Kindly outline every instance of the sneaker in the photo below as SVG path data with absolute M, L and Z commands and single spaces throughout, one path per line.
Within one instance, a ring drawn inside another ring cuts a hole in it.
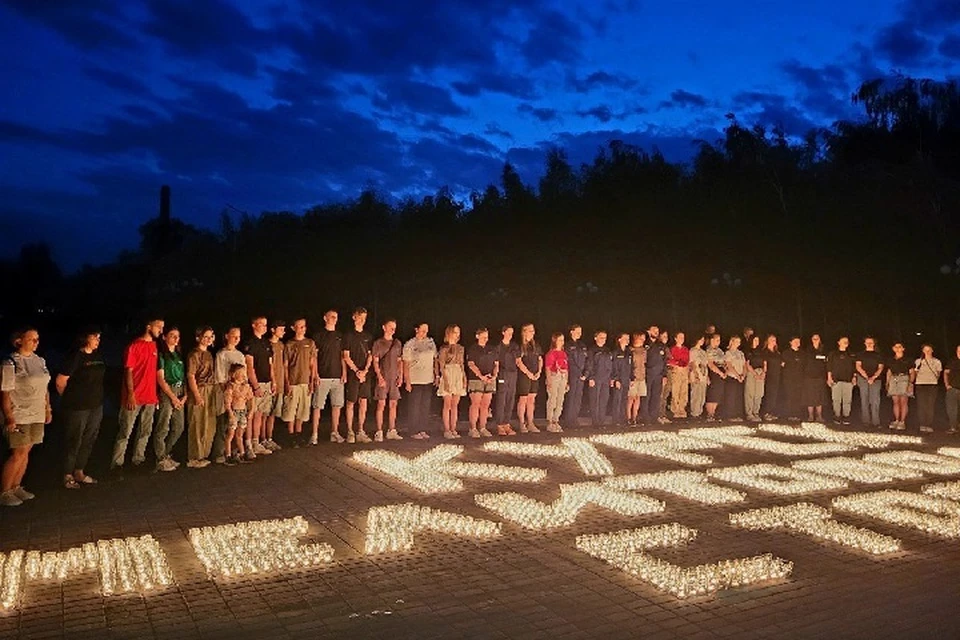
M 932 427 L 926 426 L 920 426 L 919 429 L 920 432 L 928 433 L 932 433 L 934 431 Z
M 272 451 L 266 447 L 263 443 L 255 443 L 253 448 L 254 453 L 258 455 L 268 455 L 272 454 Z
M 252 449 L 250 449 L 246 450 L 245 455 L 244 457 L 246 461 L 251 461 L 255 460 L 257 456 Z
M 368 443 L 372 442 L 371 438 L 363 430 L 359 430 L 356 434 L 356 438 L 357 442 L 362 443 Z
M 353 431 L 349 431 L 347 435 L 346 442 L 350 444 L 354 444 L 356 441 L 356 437 L 354 432 Z
M 64 479 L 64 487 L 67 489 L 79 489 L 80 485 L 72 475 L 66 475 Z
M 170 458 L 166 458 L 157 463 L 156 467 L 156 471 L 161 472 L 170 472 L 175 471 L 177 467 Z
M 169 457 L 168 460 L 172 463 L 175 468 L 179 468 L 181 465 L 181 463 L 180 463 L 171 457 Z
M 521 423 L 518 428 L 519 432 L 519 433 L 523 434 L 528 433 L 528 430 L 527 426 Z
M 672 422 L 669 418 L 665 417 L 659 417 L 657 420 L 659 424 L 669 424 Z
M 84 475 L 82 479 L 76 481 L 82 485 L 86 484 L 87 485 L 97 484 L 98 482 L 96 479 L 88 475 Z
M 514 431 L 510 425 L 506 425 L 506 435 L 509 436 L 514 436 L 518 434 L 515 430 Z
M 18 486 L 12 490 L 13 494 L 22 501 L 30 500 L 36 498 L 35 494 L 28 491 L 21 486 Z
M 246 464 L 251 463 L 255 460 L 255 456 L 252 452 L 248 451 L 243 455 L 238 454 L 234 456 L 235 459 L 238 464 Z
M 344 437 L 337 432 L 333 431 L 330 436 L 330 441 L 333 443 L 344 443 L 345 441 Z
M 223 464 L 230 467 L 239 465 L 239 463 L 235 456 L 231 456 L 229 457 L 225 457 L 223 463 L 217 463 L 219 464 Z
M 0 506 L 5 506 L 10 507 L 22 505 L 23 501 L 15 495 L 12 490 L 6 492 L 0 493 Z
M 462 436 L 461 435 L 458 431 L 454 430 L 455 431 L 451 432 L 454 439 L 461 439 Z
M 377 442 L 383 442 L 384 440 L 384 435 L 382 431 L 383 430 L 379 430 L 375 432 L 374 437 L 374 441 Z
M 530 423 L 527 427 L 527 431 L 530 433 L 540 433 L 540 430 L 538 429 L 534 423 Z
M 493 435 L 486 427 L 484 427 L 478 430 L 481 437 L 492 437 Z
M 562 433 L 562 429 L 560 425 L 555 423 L 552 423 L 546 427 L 546 431 L 553 433 Z
M 452 432 L 448 431 L 444 431 L 443 437 L 446 439 L 454 439 L 458 436 Z
M 953 428 L 949 428 L 946 432 L 948 434 L 955 434 L 957 433 L 957 429 Z
M 468 433 L 468 434 L 471 438 L 478 439 L 481 437 L 479 431 L 475 428 L 471 428 Z
M 317 446 L 318 444 L 318 439 L 317 435 L 312 435 L 309 440 L 308 443 L 309 446 Z
M 188 468 L 198 469 L 208 467 L 211 461 L 204 459 L 199 460 L 190 460 L 186 463 Z
M 283 449 L 283 447 L 277 443 L 272 439 L 270 439 L 266 442 L 268 442 L 267 448 L 275 452 Z
M 403 440 L 403 437 L 399 435 L 396 429 L 390 429 L 386 434 L 386 440 Z
M 225 456 L 222 455 L 215 458 L 214 461 L 215 464 L 226 464 L 226 460 Z

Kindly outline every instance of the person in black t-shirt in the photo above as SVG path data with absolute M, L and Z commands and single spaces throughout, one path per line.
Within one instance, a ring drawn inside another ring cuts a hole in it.
M 944 383 L 946 391 L 946 410 L 948 418 L 948 433 L 956 433 L 958 429 L 958 421 L 960 421 L 960 344 L 955 349 L 955 357 L 950 360 L 946 365 L 944 372 Z
M 60 405 L 65 433 L 66 450 L 64 486 L 73 490 L 83 484 L 93 484 L 97 481 L 85 474 L 84 470 L 99 432 L 103 411 L 103 382 L 106 366 L 99 352 L 100 330 L 89 328 L 81 334 L 81 346 L 69 355 L 55 381 L 56 388 L 62 397 Z
M 369 374 L 372 363 L 372 336 L 364 330 L 367 314 L 366 309 L 359 307 L 353 313 L 354 330 L 346 335 L 343 346 L 343 361 L 348 370 L 345 391 L 347 432 L 347 443 L 356 442 L 367 443 L 372 441 L 364 430 L 371 385 Z M 354 434 L 354 405 L 357 405 L 357 430 Z
M 494 402 L 494 418 L 498 426 L 498 435 L 505 436 L 517 435 L 510 425 L 510 420 L 516 395 L 518 376 L 517 361 L 520 357 L 520 348 L 512 339 L 515 331 L 512 326 L 507 325 L 502 328 L 502 339 L 496 348 L 498 372 L 496 391 Z
M 886 362 L 886 375 L 887 395 L 891 397 L 893 408 L 893 420 L 888 427 L 897 430 L 906 430 L 905 422 L 909 411 L 909 399 L 913 394 L 913 387 L 916 371 L 913 362 L 905 357 L 905 347 L 900 341 L 892 345 L 893 357 Z
M 769 421 L 776 420 L 780 410 L 780 392 L 783 364 L 783 358 L 778 348 L 777 337 L 772 334 L 767 336 L 763 347 L 761 351 L 766 371 L 765 375 L 764 396 L 761 403 L 761 411 L 763 419 Z
M 838 341 L 838 349 L 830 354 L 827 358 L 827 383 L 831 390 L 834 418 L 835 423 L 849 424 L 852 400 L 852 392 L 854 383 L 856 359 L 849 351 L 849 338 L 843 335 Z
M 793 336 L 790 340 L 788 349 L 781 354 L 783 362 L 781 384 L 781 392 L 782 414 L 787 416 L 788 420 L 800 420 L 803 412 L 803 371 L 806 358 L 804 353 L 801 349 L 801 337 Z
M 804 377 L 802 393 L 804 405 L 807 409 L 807 416 L 809 421 L 823 422 L 823 414 L 822 407 L 826 388 L 826 365 L 827 355 L 822 345 L 820 334 L 812 334 L 811 339 L 811 348 L 806 352 L 803 369 Z
M 477 341 L 466 350 L 466 364 L 467 388 L 470 400 L 469 416 L 470 428 L 469 434 L 471 438 L 491 437 L 492 433 L 486 428 L 487 420 L 499 369 L 497 357 L 497 349 L 489 343 L 489 331 L 485 328 L 479 328 L 475 334 Z
M 868 424 L 876 428 L 880 427 L 880 406 L 882 379 L 885 368 L 881 356 L 876 350 L 876 341 L 871 335 L 864 339 L 864 351 L 859 354 L 856 360 L 857 382 L 861 404 L 860 422 L 864 425 Z
M 341 410 L 345 402 L 344 386 L 347 381 L 347 369 L 343 357 L 344 349 L 342 335 L 336 329 L 338 318 L 338 311 L 330 309 L 324 315 L 324 329 L 313 336 L 317 347 L 317 379 L 311 401 L 312 415 L 312 435 L 310 443 L 314 445 L 318 443 L 321 414 L 329 398 L 331 406 L 331 429 L 330 442 L 342 443 L 346 440 L 339 433 Z
M 260 441 L 265 442 L 264 427 L 265 421 L 273 406 L 272 381 L 272 347 L 266 335 L 269 326 L 265 316 L 257 316 L 251 321 L 252 335 L 240 346 L 245 358 L 248 380 L 253 391 L 254 398 L 248 424 L 248 437 L 245 443 L 246 450 L 251 451 L 256 455 L 269 455 L 273 451 Z

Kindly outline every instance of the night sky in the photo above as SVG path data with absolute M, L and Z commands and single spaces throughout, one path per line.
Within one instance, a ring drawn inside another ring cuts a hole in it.
M 861 80 L 895 73 L 936 78 L 954 77 L 960 67 L 960 3 L 955 0 L 726 0 L 592 0 L 298 0 L 4 0 L 0 5 L 0 190 L 0 258 L 15 255 L 21 243 L 46 239 L 64 268 L 106 262 L 137 243 L 137 227 L 157 213 L 159 185 L 172 185 L 174 215 L 192 224 L 215 229 L 225 205 L 255 214 L 263 210 L 302 211 L 312 205 L 354 198 L 367 186 L 390 197 L 421 196 L 447 184 L 459 196 L 497 181 L 505 158 L 513 162 L 527 182 L 535 183 L 550 145 L 565 147 L 573 164 L 589 160 L 610 138 L 660 150 L 672 161 L 689 160 L 696 139 L 717 140 L 729 111 L 746 123 L 781 124 L 790 135 L 857 115 L 848 97 Z

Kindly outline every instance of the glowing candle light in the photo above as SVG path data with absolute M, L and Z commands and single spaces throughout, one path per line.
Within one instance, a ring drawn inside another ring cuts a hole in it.
M 915 529 L 946 538 L 960 538 L 960 504 L 940 497 L 893 490 L 875 492 L 836 497 L 831 504 L 835 509 L 868 517 L 901 526 Z
M 700 428 L 689 429 L 679 432 L 680 436 L 717 442 L 729 446 L 764 452 L 790 457 L 797 457 L 847 452 L 855 449 L 854 445 L 830 442 L 800 443 L 788 443 L 756 436 L 757 430 L 743 426 L 730 426 L 728 427 Z
M 366 554 L 375 554 L 412 549 L 414 542 L 414 534 L 423 531 L 430 531 L 482 539 L 495 537 L 501 535 L 501 524 L 468 516 L 441 511 L 411 503 L 374 507 L 368 510 L 365 549 Z
M 942 498 L 957 502 L 960 502 L 960 482 L 947 482 L 927 485 L 923 486 L 921 490 L 923 494 Z
M 757 509 L 736 514 L 729 514 L 731 525 L 752 530 L 769 530 L 782 529 L 827 541 L 875 555 L 894 553 L 900 550 L 901 544 L 898 539 L 866 529 L 840 523 L 831 518 L 831 512 L 823 507 L 808 503 L 799 503 L 794 505 Z
M 795 461 L 790 464 L 795 468 L 821 474 L 835 476 L 848 480 L 868 484 L 875 484 L 891 482 L 897 480 L 922 478 L 922 474 L 917 471 L 901 467 L 895 467 L 850 457 L 833 457 Z
M 728 482 L 758 489 L 768 492 L 784 495 L 795 495 L 843 488 L 847 487 L 847 482 L 840 478 L 821 475 L 807 471 L 770 464 L 756 464 L 707 470 L 708 476 Z
M 576 541 L 577 548 L 645 581 L 659 590 L 681 598 L 712 593 L 718 590 L 788 577 L 792 571 L 792 563 L 768 554 L 746 558 L 727 560 L 685 568 L 670 563 L 650 555 L 644 550 L 681 546 L 696 539 L 697 531 L 676 523 L 672 523 L 605 534 L 579 536 Z
M 919 471 L 926 474 L 937 475 L 955 475 L 960 474 L 960 459 L 942 455 L 905 450 L 899 450 L 880 453 L 866 454 L 862 457 L 866 461 Z
M 745 494 L 732 488 L 710 484 L 705 473 L 686 470 L 678 470 L 655 473 L 627 475 L 604 479 L 604 483 L 617 488 L 632 490 L 657 490 L 703 504 L 714 505 L 741 502 L 745 500 Z
M 874 449 L 885 449 L 891 444 L 922 444 L 922 438 L 907 435 L 840 431 L 831 429 L 822 424 L 805 422 L 798 426 L 794 426 L 778 424 L 763 424 L 758 427 L 761 432 L 774 433 L 805 439 L 818 440 L 824 442 L 840 443 L 850 445 L 854 447 Z
M 718 443 L 661 431 L 648 432 L 613 434 L 604 434 L 591 437 L 590 441 L 635 454 L 653 457 L 692 466 L 703 466 L 712 464 L 713 460 L 711 456 L 690 452 L 695 450 L 714 449 L 719 448 L 723 445 Z
M 495 441 L 485 443 L 482 449 L 489 452 L 528 457 L 544 457 L 575 460 L 583 472 L 589 476 L 611 475 L 614 471 L 611 463 L 589 440 L 582 438 L 562 438 L 560 445 L 546 445 L 542 444 Z

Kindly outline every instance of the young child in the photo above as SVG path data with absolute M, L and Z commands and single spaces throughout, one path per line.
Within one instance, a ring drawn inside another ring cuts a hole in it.
M 248 414 L 252 405 L 253 393 L 247 381 L 245 365 L 237 363 L 232 365 L 229 370 L 229 379 L 224 391 L 224 403 L 229 421 L 228 431 L 225 438 L 225 450 L 226 464 L 230 466 L 247 462 L 244 453 L 244 435 L 246 431 Z

